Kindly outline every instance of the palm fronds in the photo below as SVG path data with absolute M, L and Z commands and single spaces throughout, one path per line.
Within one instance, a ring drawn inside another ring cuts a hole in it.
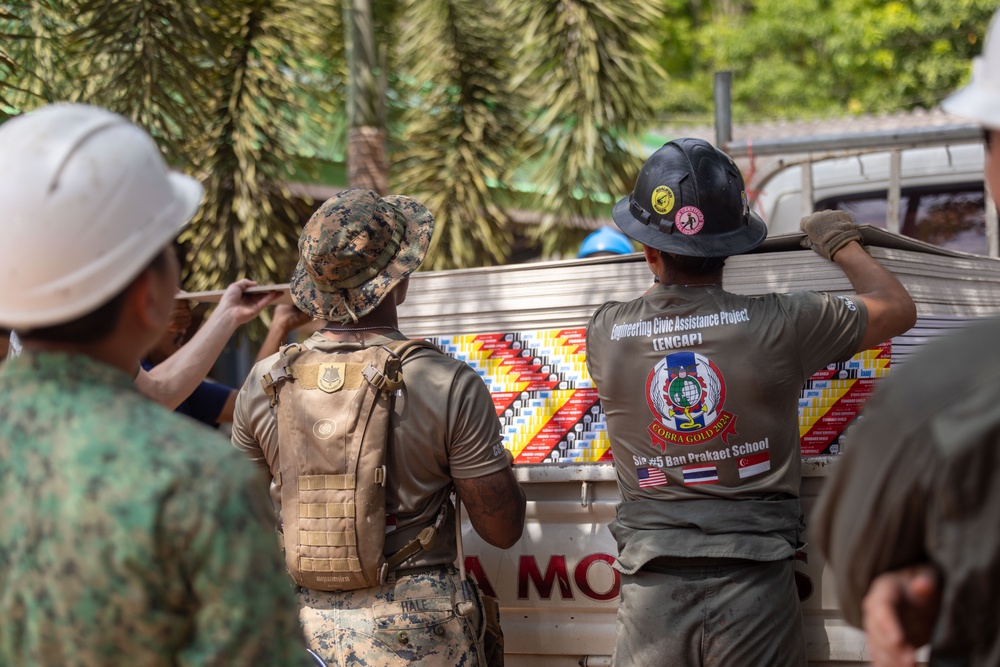
M 663 7 L 654 0 L 548 0 L 519 4 L 525 37 L 518 52 L 522 73 L 516 84 L 530 89 L 535 108 L 533 127 L 535 167 L 529 175 L 541 197 L 540 208 L 546 215 L 537 233 L 548 253 L 571 244 L 572 228 L 555 224 L 577 216 L 593 217 L 607 214 L 612 200 L 628 193 L 641 161 L 635 138 L 641 127 L 652 118 L 653 91 L 665 81 L 666 75 L 654 64 L 653 55 L 658 49 L 655 31 Z
M 504 261 L 511 241 L 508 217 L 493 188 L 502 186 L 518 151 L 526 103 L 521 93 L 510 86 L 512 61 L 509 54 L 510 3 L 495 1 L 487 13 L 476 0 L 410 0 L 402 17 L 399 58 L 402 79 L 400 92 L 407 110 L 394 181 L 398 191 L 420 198 L 434 214 L 437 226 L 424 267 L 434 269 L 473 266 Z
M 304 81 L 291 76 L 321 48 L 331 17 L 324 17 L 321 5 L 302 6 L 290 0 L 261 0 L 241 3 L 241 11 L 220 17 L 219 24 L 227 27 L 226 47 L 210 80 L 212 88 L 218 92 L 203 144 L 204 159 L 199 167 L 206 190 L 206 205 L 183 239 L 189 244 L 188 288 L 193 289 L 217 288 L 243 275 L 263 283 L 288 281 L 295 259 L 295 244 L 306 210 L 289 196 L 285 182 L 297 176 L 287 147 L 292 143 L 290 135 L 299 114 L 315 117 L 332 113 L 332 104 L 304 109 L 300 102 L 309 99 L 316 104 L 317 97 L 305 98 L 297 92 Z

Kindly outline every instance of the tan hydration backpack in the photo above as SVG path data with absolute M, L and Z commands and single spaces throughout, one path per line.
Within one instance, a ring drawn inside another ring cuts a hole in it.
M 384 583 L 388 570 L 433 541 L 437 525 L 425 529 L 419 537 L 387 560 L 383 555 L 386 527 L 386 454 L 394 396 L 403 385 L 402 360 L 418 348 L 439 349 L 420 339 L 366 347 L 356 343 L 342 343 L 342 351 L 324 352 L 294 344 L 283 347 L 271 371 L 260 379 L 277 412 L 281 467 L 276 482 L 280 489 L 284 549 L 288 568 L 295 581 L 303 587 L 327 591 L 363 589 Z

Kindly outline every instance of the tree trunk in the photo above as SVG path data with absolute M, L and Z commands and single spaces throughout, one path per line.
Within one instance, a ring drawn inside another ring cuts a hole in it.
M 348 182 L 350 186 L 374 190 L 381 196 L 388 194 L 388 162 L 385 149 L 386 132 L 379 127 L 350 127 L 348 141 Z
M 371 189 L 382 195 L 388 194 L 388 163 L 385 146 L 386 134 L 379 111 L 383 106 L 378 64 L 376 58 L 372 12 L 370 0 L 350 0 L 345 6 L 345 27 L 349 76 L 350 78 L 348 108 L 349 127 L 347 161 L 348 169 L 348 184 L 352 187 Z

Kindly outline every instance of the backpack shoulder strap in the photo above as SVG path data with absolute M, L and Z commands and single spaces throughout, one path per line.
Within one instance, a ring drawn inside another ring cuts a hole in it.
M 412 556 L 422 550 L 427 551 L 432 549 L 438 532 L 448 512 L 448 497 L 446 497 L 441 506 L 433 524 L 422 529 L 416 538 L 412 540 L 387 558 L 388 571 L 394 570 Z M 402 341 L 394 341 L 386 346 L 400 357 L 400 363 L 419 349 L 431 349 L 441 354 L 445 354 L 439 347 L 423 339 L 409 339 Z

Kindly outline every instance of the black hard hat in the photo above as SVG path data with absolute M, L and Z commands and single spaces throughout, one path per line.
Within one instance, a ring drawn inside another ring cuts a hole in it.
M 702 139 L 684 138 L 669 142 L 652 154 L 641 169 L 632 193 L 618 202 L 613 210 L 613 219 L 628 236 L 645 245 L 682 256 L 705 257 L 723 257 L 744 253 L 760 245 L 766 237 L 767 229 L 762 219 L 750 209 L 741 172 L 730 157 Z

